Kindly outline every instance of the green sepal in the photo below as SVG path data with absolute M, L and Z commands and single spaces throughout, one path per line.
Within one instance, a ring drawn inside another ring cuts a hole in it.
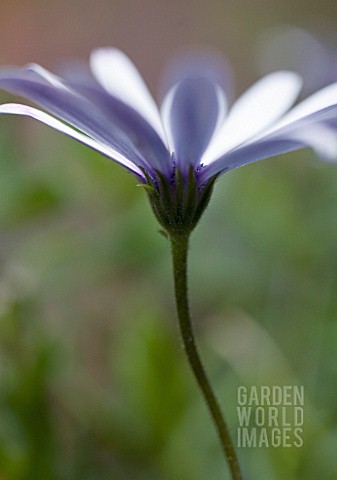
M 196 209 L 194 218 L 195 220 L 195 224 L 197 224 L 205 210 L 208 204 L 212 194 L 215 182 L 217 179 L 219 175 L 214 175 L 208 182 L 201 190 L 201 194 L 199 198 L 198 204 Z
M 197 203 L 198 197 L 198 191 L 196 179 L 194 170 L 192 166 L 190 166 L 188 179 L 186 197 L 184 203 L 184 212 L 183 210 L 185 220 L 188 222 L 194 223 L 193 221 Z
M 146 184 L 142 183 L 144 184 L 137 184 L 138 187 L 140 187 L 144 188 L 149 191 L 149 192 L 154 193 L 155 189 L 154 187 L 148 184 Z
M 184 184 L 182 176 L 180 170 L 176 170 L 175 183 L 175 201 L 176 213 L 176 217 L 179 223 L 184 221 L 183 217 L 184 203 Z
M 169 239 L 169 235 L 168 234 L 165 230 L 161 229 L 158 230 L 159 234 L 161 234 L 165 239 Z

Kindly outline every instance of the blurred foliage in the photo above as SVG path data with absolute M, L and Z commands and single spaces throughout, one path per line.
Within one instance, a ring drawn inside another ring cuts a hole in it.
M 9 120 L 2 122 L 0 145 L 0 409 L 0 480 L 125 480 L 200 480 L 224 477 L 225 466 L 212 425 L 189 372 L 181 347 L 176 326 L 168 243 L 160 234 L 143 192 L 133 178 L 116 165 L 73 142 L 29 121 Z M 240 384 L 296 384 L 305 386 L 305 445 L 299 449 L 239 449 L 246 479 L 335 479 L 337 475 L 336 452 L 337 442 L 336 380 L 337 298 L 337 166 L 319 163 L 308 151 L 266 161 L 228 173 L 218 183 L 211 203 L 192 240 L 190 278 L 191 300 L 201 351 L 234 434 L 237 426 L 236 391 Z

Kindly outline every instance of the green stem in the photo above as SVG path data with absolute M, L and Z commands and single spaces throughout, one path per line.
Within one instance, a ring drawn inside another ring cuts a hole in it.
M 232 480 L 242 480 L 242 476 L 233 443 L 227 426 L 224 420 L 219 404 L 213 391 L 202 363 L 195 343 L 189 310 L 187 279 L 187 259 L 188 251 L 189 233 L 180 235 L 171 235 L 171 243 L 173 262 L 176 304 L 180 328 L 184 346 L 189 362 L 205 400 L 220 439 L 221 443 L 231 474 Z

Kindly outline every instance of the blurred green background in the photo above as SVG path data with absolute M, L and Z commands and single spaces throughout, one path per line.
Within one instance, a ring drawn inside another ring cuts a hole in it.
M 227 478 L 219 444 L 185 361 L 176 326 L 168 242 L 160 235 L 143 190 L 137 187 L 134 178 L 106 159 L 30 120 L 0 117 L 0 480 L 196 480 Z M 238 425 L 236 392 L 239 385 L 305 385 L 304 447 L 239 449 L 246 480 L 337 479 L 336 341 L 337 337 L 337 165 L 321 163 L 308 150 L 258 163 L 226 174 L 217 184 L 211 204 L 192 238 L 190 277 L 191 301 L 200 348 L 234 435 Z M 1 1 L 0 58 L 2 64 L 22 64 L 34 60 L 53 70 L 62 59 L 77 56 L 86 59 L 92 47 L 111 44 L 125 50 L 137 63 L 154 92 L 159 83 L 160 72 L 167 59 L 182 45 L 206 45 L 218 48 L 229 57 L 237 73 L 238 93 L 260 75 L 256 46 L 263 31 L 278 24 L 323 25 L 337 18 L 337 7 L 334 1 L 225 1 L 81 1 L 44 2 L 37 0 L 11 2 Z M 11 97 L 1 92 L 1 102 Z

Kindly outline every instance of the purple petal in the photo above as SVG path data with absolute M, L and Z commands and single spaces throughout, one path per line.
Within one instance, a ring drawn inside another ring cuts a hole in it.
M 94 104 L 75 92 L 67 88 L 58 88 L 49 84 L 44 80 L 36 79 L 37 74 L 34 71 L 32 76 L 29 71 L 0 71 L 0 87 L 33 101 L 57 117 L 82 131 L 96 140 L 110 146 L 137 165 L 148 168 L 148 163 L 142 156 L 140 152 L 132 143 L 125 133 L 114 126 L 111 126 L 108 119 Z
M 243 144 L 228 152 L 214 162 L 209 164 L 202 169 L 200 176 L 202 183 L 215 174 L 223 172 L 263 159 L 298 149 L 309 147 L 325 157 L 333 157 L 337 150 L 335 138 L 333 134 L 337 129 L 337 104 L 332 104 L 313 112 L 316 97 L 319 105 L 328 105 L 328 99 L 326 94 L 330 91 L 326 90 L 320 95 L 318 91 L 312 103 L 310 98 L 308 103 L 303 102 L 305 109 L 301 104 L 292 111 L 278 123 L 279 127 L 268 131 L 266 134 L 255 140 Z M 334 95 L 336 88 L 335 84 L 330 87 L 325 87 L 331 91 Z M 324 146 L 324 141 L 331 143 Z M 331 103 L 335 100 L 332 94 Z
M 200 77 L 194 78 L 187 78 L 174 87 L 163 104 L 164 120 L 180 170 L 186 174 L 190 165 L 194 165 L 198 164 L 203 153 L 207 147 L 213 135 L 217 125 L 220 112 L 219 95 L 219 87 L 208 79 Z
M 275 139 L 261 140 L 257 142 L 240 147 L 226 154 L 216 161 L 202 169 L 200 173 L 200 183 L 204 183 L 213 176 L 220 173 L 221 174 L 233 169 L 261 160 L 281 154 L 306 147 L 303 141 L 292 139 L 283 138 L 279 139 Z
M 70 82 L 71 87 L 85 97 L 90 99 L 99 109 L 109 121 L 113 125 L 126 134 L 128 138 L 152 167 L 159 170 L 165 174 L 169 174 L 171 166 L 170 154 L 160 137 L 154 129 L 137 111 L 125 104 L 125 103 L 109 94 L 98 85 L 76 82 Z
M 336 141 L 337 115 L 337 106 L 332 106 L 298 121 L 251 143 L 247 143 L 229 152 L 214 162 L 204 167 L 201 172 L 199 181 L 204 182 L 216 174 L 225 172 L 256 161 L 288 152 L 308 147 L 314 150 L 321 155 L 330 159 L 336 155 L 337 149 Z M 323 142 L 329 142 L 325 146 Z M 331 123 L 327 122 L 330 118 Z
M 35 109 L 35 108 L 19 104 L 5 104 L 0 106 L 0 114 L 11 114 L 27 116 L 33 118 L 70 137 L 86 145 L 120 164 L 142 179 L 146 179 L 145 178 L 141 170 L 128 159 L 124 157 L 119 152 L 114 150 L 109 146 L 99 142 L 81 133 L 42 111 Z

